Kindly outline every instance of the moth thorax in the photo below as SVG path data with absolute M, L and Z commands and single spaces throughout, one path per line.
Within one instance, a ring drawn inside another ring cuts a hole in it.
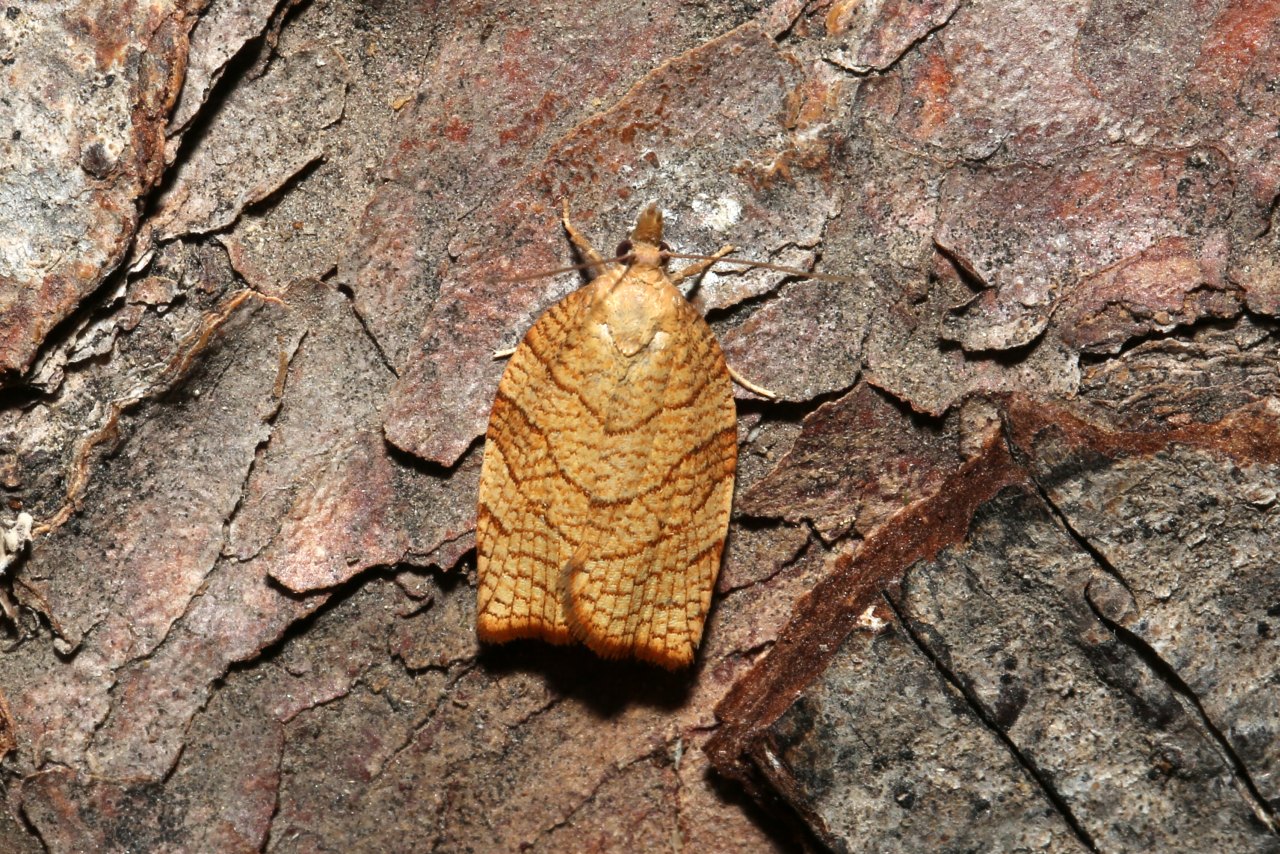
M 614 345 L 625 356 L 633 356 L 648 345 L 661 325 L 662 316 L 664 312 L 664 301 L 658 293 L 637 277 L 622 280 L 607 296 L 604 303 L 605 322 Z

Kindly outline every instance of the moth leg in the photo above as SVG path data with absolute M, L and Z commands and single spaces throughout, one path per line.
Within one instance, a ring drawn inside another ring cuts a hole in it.
M 711 256 L 707 258 L 696 262 L 673 274 L 670 278 L 673 284 L 677 284 L 686 279 L 694 278 L 702 274 L 721 258 L 733 252 L 736 248 L 731 245 L 726 245 Z M 731 378 L 741 386 L 757 395 L 771 400 L 777 398 L 777 394 L 752 382 L 741 375 L 731 366 L 727 366 Z
M 590 265 L 588 272 L 594 277 L 602 274 L 606 268 L 606 259 L 592 246 L 590 241 L 570 222 L 569 201 L 566 197 L 563 201 L 563 210 L 562 219 L 563 225 L 572 243 L 586 262 Z
M 515 353 L 516 348 L 512 347 L 507 349 L 495 350 L 492 355 L 493 360 L 506 359 Z
M 735 247 L 727 244 L 714 254 L 705 259 L 696 262 L 671 275 L 670 279 L 673 284 L 677 284 L 686 279 L 695 278 L 702 274 L 720 259 L 734 251 Z
M 732 379 L 741 386 L 759 396 L 772 400 L 777 398 L 776 393 L 770 390 L 757 385 L 741 375 L 731 366 L 727 365 L 729 373 Z

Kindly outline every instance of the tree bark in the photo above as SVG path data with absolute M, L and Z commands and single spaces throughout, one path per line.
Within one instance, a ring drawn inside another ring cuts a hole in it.
M 1279 228 L 1280 3 L 740 1 L 563 4 L 152 0 L 148 4 L 59 0 L 0 13 L 0 383 L 0 566 L 9 643 L 0 656 L 0 748 L 8 808 L 0 818 L 0 848 L 16 851 L 829 850 L 1280 851 L 1280 641 Z M 770 402 L 738 389 L 739 466 L 735 512 L 710 619 L 694 668 L 674 673 L 529 641 L 482 647 L 475 639 L 474 519 L 485 424 L 502 366 L 490 354 L 515 344 L 541 311 L 582 283 L 577 273 L 521 278 L 574 263 L 558 221 L 561 200 L 601 249 L 622 239 L 645 201 L 661 204 L 672 250 L 708 254 L 731 242 L 741 256 L 835 275 L 827 280 L 722 265 L 691 289 L 736 371 L 779 394 Z

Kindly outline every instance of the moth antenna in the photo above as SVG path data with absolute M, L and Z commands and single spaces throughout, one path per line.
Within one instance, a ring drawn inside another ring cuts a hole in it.
M 714 258 L 708 255 L 663 251 L 667 257 L 691 260 L 713 260 L 717 263 L 729 263 L 772 270 L 815 280 L 849 283 L 853 283 L 854 279 L 850 277 L 827 274 L 759 261 L 729 257 Z
M 580 271 L 599 265 L 594 262 L 586 262 L 514 277 L 507 277 L 497 278 L 492 281 L 504 283 L 516 283 L 553 276 L 569 272 Z M 607 264 L 628 262 L 632 259 L 633 253 L 627 253 L 610 258 L 604 259 L 603 263 Z

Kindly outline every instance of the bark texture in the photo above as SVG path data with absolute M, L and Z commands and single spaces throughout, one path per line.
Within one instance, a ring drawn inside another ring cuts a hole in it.
M 555 3 L 295 0 L 55 0 L 0 8 L 0 602 L 7 642 L 0 654 L 0 849 L 8 851 L 794 851 L 1280 851 L 1280 227 L 1280 1 L 738 0 Z M 738 390 L 738 496 L 715 598 L 694 668 L 677 674 L 533 642 L 481 647 L 475 640 L 474 529 L 484 427 L 503 366 L 490 357 L 581 282 L 576 274 L 506 281 L 572 262 L 557 216 L 562 197 L 602 251 L 656 200 L 673 250 L 706 253 L 732 242 L 741 255 L 848 277 L 810 281 L 764 269 L 717 268 L 690 291 L 738 372 L 780 394 L 770 403 Z

